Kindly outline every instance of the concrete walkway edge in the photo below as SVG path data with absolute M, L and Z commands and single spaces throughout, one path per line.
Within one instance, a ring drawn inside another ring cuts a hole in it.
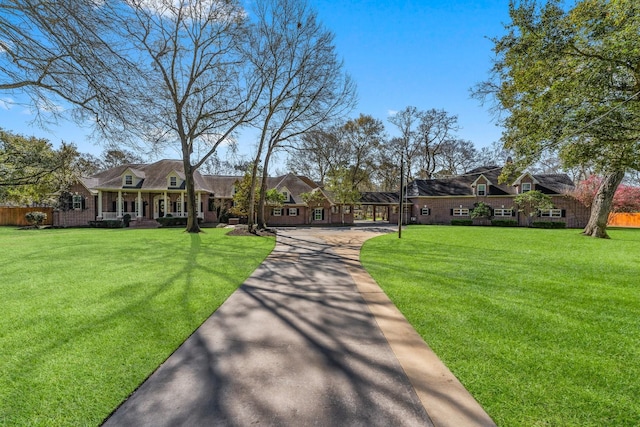
M 360 262 L 360 249 L 365 240 L 356 239 L 347 245 L 335 248 L 335 251 L 345 259 L 348 265 L 348 270 L 389 344 L 410 381 L 429 416 L 436 427 L 483 426 L 497 426 L 480 405 L 437 356 L 363 267 Z M 334 240 L 334 244 L 341 244 Z

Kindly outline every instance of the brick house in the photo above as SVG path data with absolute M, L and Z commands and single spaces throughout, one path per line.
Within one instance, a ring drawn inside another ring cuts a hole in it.
M 54 212 L 54 226 L 86 226 L 91 221 L 119 219 L 128 214 L 131 218 L 131 226 L 137 226 L 165 216 L 184 217 L 188 216 L 184 169 L 181 160 L 162 160 L 149 164 L 130 164 L 118 166 L 78 180 L 71 188 L 68 206 Z M 265 216 L 268 225 L 340 224 L 353 222 L 353 206 L 339 206 L 332 202 L 329 195 L 316 183 L 305 177 L 289 174 L 283 176 L 269 178 L 268 187 L 277 189 L 286 196 L 283 206 L 269 206 Z M 197 215 L 203 222 L 217 223 L 221 214 L 232 206 L 235 185 L 242 177 L 232 176 L 204 175 L 197 171 L 194 175 Z M 319 191 L 323 196 L 322 202 L 315 206 L 308 207 L 301 198 L 301 193 Z
M 518 225 L 528 225 L 528 212 L 518 212 L 518 208 L 514 203 L 514 199 L 517 195 L 528 191 L 537 190 L 551 197 L 554 206 L 553 209 L 537 212 L 535 220 L 541 221 L 564 222 L 568 228 L 582 228 L 587 224 L 590 210 L 568 194 L 575 186 L 567 174 L 538 174 L 524 173 L 511 184 L 502 184 L 497 180 L 503 169 L 494 165 L 477 168 L 462 175 L 446 178 L 423 180 L 414 180 L 407 185 L 408 212 L 403 220 L 419 224 L 450 224 L 452 219 L 470 219 L 471 212 L 479 201 L 491 206 L 493 219 L 517 220 Z

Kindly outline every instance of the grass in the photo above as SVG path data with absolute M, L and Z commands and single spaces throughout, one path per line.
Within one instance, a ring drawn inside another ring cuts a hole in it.
M 610 229 L 611 241 L 584 237 L 576 230 L 553 230 L 470 227 L 415 226 L 407 229 L 400 240 L 392 234 L 366 241 L 361 256 L 363 264 L 425 340 L 500 426 L 639 426 L 640 419 L 640 230 Z
M 185 233 L 180 229 L 137 230 L 115 229 L 18 230 L 0 226 L 0 284 L 2 291 L 0 308 L 0 425 L 98 425 L 204 321 L 251 273 L 274 247 L 274 239 L 266 238 L 225 236 L 225 230 L 211 229 L 196 235 Z

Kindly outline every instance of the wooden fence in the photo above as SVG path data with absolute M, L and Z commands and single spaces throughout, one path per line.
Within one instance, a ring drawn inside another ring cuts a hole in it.
M 38 211 L 46 213 L 47 215 L 44 225 L 53 225 L 53 208 L 49 207 L 31 207 L 27 208 L 19 207 L 0 207 L 0 226 L 25 226 L 30 224 L 26 220 L 25 215 L 29 212 Z
M 627 227 L 636 227 L 640 228 L 640 213 L 613 213 L 609 215 L 608 226 Z

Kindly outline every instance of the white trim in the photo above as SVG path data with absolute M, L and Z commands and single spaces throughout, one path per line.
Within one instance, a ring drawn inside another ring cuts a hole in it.
M 557 218 L 561 218 L 562 216 L 562 209 L 552 209 L 540 210 L 540 216 L 542 217 Z
M 454 208 L 453 211 L 453 216 L 469 216 L 470 212 L 471 211 L 467 208 Z
M 477 184 L 476 190 L 476 194 L 479 196 L 486 196 L 487 194 L 487 184 Z M 483 194 L 480 194 L 480 189 L 481 185 L 483 189 Z

